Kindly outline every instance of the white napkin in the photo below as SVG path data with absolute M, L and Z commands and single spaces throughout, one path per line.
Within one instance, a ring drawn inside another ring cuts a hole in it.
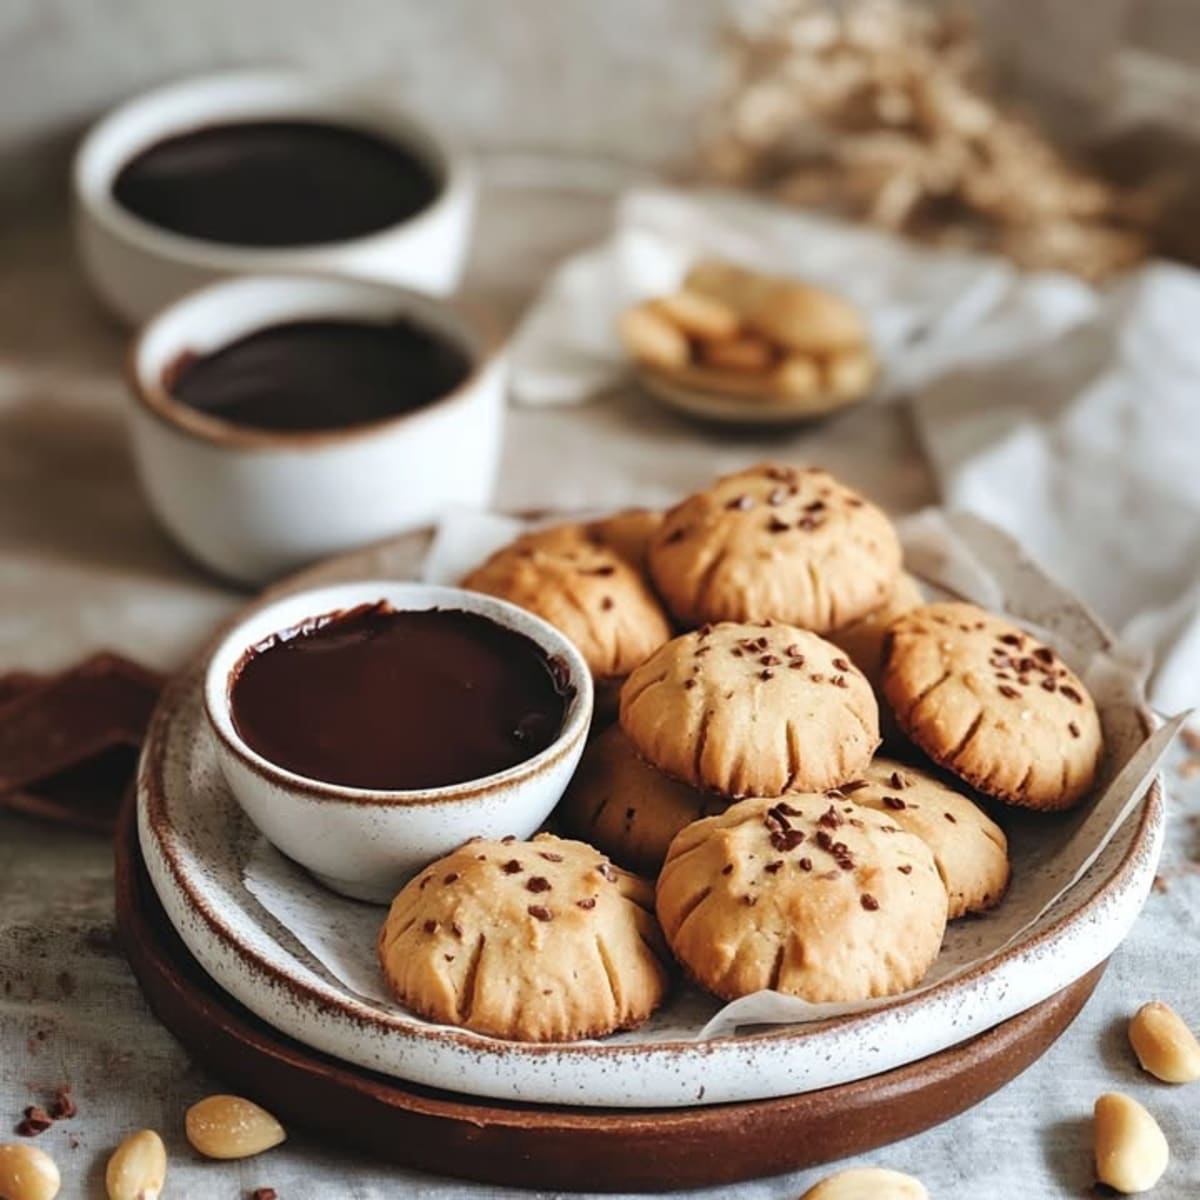
M 513 390 L 518 402 L 539 405 L 582 401 L 621 382 L 629 369 L 614 329 L 622 307 L 676 286 L 690 263 L 702 255 L 720 255 L 765 270 L 794 274 L 837 289 L 864 308 L 884 366 L 883 400 L 911 398 L 919 431 L 948 507 L 966 507 L 1009 529 L 1063 583 L 1088 600 L 1147 663 L 1153 701 L 1167 711 L 1200 703 L 1200 336 L 1200 274 L 1183 268 L 1152 264 L 1106 294 L 1066 275 L 1019 272 L 999 258 L 923 247 L 868 229 L 726 192 L 632 191 L 619 200 L 610 239 L 563 262 L 519 328 L 513 347 Z

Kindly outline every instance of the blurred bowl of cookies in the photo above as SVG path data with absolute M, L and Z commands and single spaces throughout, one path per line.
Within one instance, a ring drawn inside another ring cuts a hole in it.
M 671 407 L 702 419 L 748 425 L 768 425 L 811 420 L 856 404 L 872 393 L 880 374 L 868 327 L 861 310 L 839 295 L 801 280 L 764 274 L 721 260 L 702 260 L 690 267 L 677 291 L 643 301 L 624 310 L 619 318 L 619 336 L 645 390 Z

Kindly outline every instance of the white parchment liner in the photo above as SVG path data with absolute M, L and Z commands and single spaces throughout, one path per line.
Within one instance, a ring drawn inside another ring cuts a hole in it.
M 1100 710 L 1107 750 L 1102 778 L 1094 796 L 1073 812 L 1062 814 L 1003 813 L 1014 873 L 1009 893 L 996 911 L 956 922 L 948 928 L 940 956 L 915 993 L 970 970 L 1015 944 L 1084 874 L 1142 799 L 1164 752 L 1184 719 L 1178 716 L 1147 735 L 1142 715 L 1145 711 L 1139 670 L 1114 647 L 1110 636 L 1084 606 L 1055 584 L 1004 534 L 976 517 L 928 510 L 900 523 L 906 566 L 924 581 L 931 596 L 947 594 L 969 599 L 992 611 L 1004 612 L 1045 639 L 1083 677 Z M 364 1001 L 386 1011 L 405 1011 L 390 1000 L 376 961 L 376 937 L 386 909 L 335 896 L 260 838 L 245 864 L 244 885 L 264 909 L 289 931 L 333 980 Z M 865 1011 L 893 1001 L 895 997 L 851 1004 L 814 1004 L 765 990 L 725 1005 L 691 987 L 681 986 L 647 1024 L 609 1040 L 642 1044 L 729 1034 L 739 1027 L 792 1024 Z M 489 514 L 458 512 L 446 517 L 427 558 L 422 576 L 429 582 L 451 583 L 520 530 L 519 522 Z

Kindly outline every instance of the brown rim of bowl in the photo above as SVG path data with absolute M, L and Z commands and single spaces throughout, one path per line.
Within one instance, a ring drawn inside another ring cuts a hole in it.
M 207 728 L 236 759 L 258 778 L 304 796 L 311 801 L 370 807 L 413 808 L 474 800 L 501 788 L 518 785 L 556 766 L 589 734 L 595 703 L 595 686 L 582 656 L 575 650 L 582 671 L 570 664 L 570 685 L 575 694 L 569 701 L 561 730 L 552 743 L 536 754 L 492 775 L 437 787 L 405 790 L 401 789 L 361 788 L 314 779 L 283 768 L 254 751 L 239 735 L 231 738 L 214 715 L 209 702 L 207 679 L 211 657 L 228 636 L 254 612 L 288 597 L 281 595 L 264 604 L 245 609 L 225 623 L 183 674 L 199 673 L 201 707 Z M 591 691 L 590 703 L 585 710 L 580 698 L 580 682 Z M 549 658 L 562 656 L 538 642 L 539 649 Z M 229 725 L 234 726 L 228 685 L 224 691 L 229 707 Z M 552 626 L 548 626 L 569 645 L 569 639 Z M 535 614 L 528 615 L 549 625 Z M 574 715 L 570 708 L 578 704 Z
M 419 1035 L 438 1041 L 447 1041 L 475 1053 L 497 1053 L 517 1046 L 523 1053 L 547 1055 L 569 1052 L 619 1059 L 634 1055 L 706 1051 L 730 1043 L 747 1044 L 802 1038 L 805 1032 L 820 1032 L 835 1023 L 880 1015 L 908 1005 L 921 1006 L 955 988 L 962 988 L 1030 949 L 1044 948 L 1062 936 L 1065 927 L 1102 908 L 1148 851 L 1147 838 L 1152 824 L 1161 821 L 1165 808 L 1161 774 L 1154 776 L 1140 803 L 1141 813 L 1130 845 L 1112 873 L 1081 907 L 1060 916 L 1029 940 L 1009 947 L 960 976 L 935 984 L 917 996 L 899 995 L 868 1013 L 816 1022 L 802 1026 L 799 1034 L 793 1025 L 760 1033 L 723 1035 L 703 1043 L 692 1040 L 659 1042 L 651 1045 L 509 1042 L 464 1030 L 422 1030 Z M 367 1008 L 362 1002 L 330 997 L 284 973 L 243 942 L 193 889 L 164 830 L 170 831 L 163 812 L 165 727 L 170 724 L 194 679 L 202 686 L 204 662 L 218 640 L 214 638 L 192 663 L 168 683 L 152 716 L 139 769 L 139 804 L 145 796 L 148 823 L 156 830 L 159 851 L 178 887 L 211 931 L 274 986 L 302 1002 L 386 1034 L 399 1029 L 412 1036 L 414 1031 L 407 1016 L 400 1020 Z M 1138 705 L 1137 714 L 1146 737 L 1154 731 L 1154 719 L 1146 705 Z M 1107 645 L 1113 644 L 1104 630 Z
M 236 450 L 308 451 L 357 441 L 422 421 L 425 417 L 462 402 L 470 391 L 496 363 L 503 343 L 496 320 L 477 302 L 444 299 L 401 286 L 338 275 L 327 271 L 294 272 L 296 280 L 368 285 L 374 289 L 394 291 L 399 299 L 414 297 L 421 303 L 448 311 L 456 320 L 479 339 L 479 352 L 469 352 L 471 366 L 467 377 L 452 390 L 414 410 L 340 429 L 288 432 L 255 429 L 204 414 L 174 399 L 162 377 L 144 383 L 137 365 L 145 342 L 155 325 L 176 308 L 205 293 L 245 281 L 259 279 L 288 280 L 288 273 L 238 276 L 216 282 L 189 293 L 158 312 L 133 337 L 124 356 L 124 375 L 136 404 L 163 425 L 208 444 Z M 297 319 L 281 317 L 237 335 L 243 336 Z M 377 318 L 342 313 L 347 317 L 359 316 L 367 322 Z M 186 347 L 179 350 L 177 358 L 187 353 Z

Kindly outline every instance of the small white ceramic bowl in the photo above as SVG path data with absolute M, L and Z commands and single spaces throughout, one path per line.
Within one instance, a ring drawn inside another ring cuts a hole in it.
M 229 632 L 214 652 L 206 670 L 204 702 L 222 773 L 242 808 L 267 839 L 330 888 L 351 898 L 387 903 L 413 873 L 475 836 L 527 838 L 553 810 L 576 768 L 585 743 L 593 707 L 591 674 L 575 646 L 555 628 L 521 608 L 482 594 L 433 585 L 377 581 L 332 586 L 292 595 L 259 609 Z M 559 737 L 541 753 L 506 770 L 484 778 L 443 787 L 406 791 L 368 790 L 317 781 L 300 776 L 263 758 L 240 737 L 233 720 L 230 697 L 233 677 L 246 652 L 270 637 L 320 616 L 382 601 L 397 610 L 451 609 L 479 614 L 533 640 L 554 663 L 564 665 L 567 684 L 573 690 Z
M 409 286 L 435 294 L 448 294 L 457 287 L 469 243 L 477 184 L 470 164 L 410 117 L 384 104 L 295 71 L 256 70 L 219 73 L 162 87 L 119 106 L 89 132 L 76 155 L 73 174 L 76 238 L 86 275 L 100 300 L 126 323 L 137 325 L 172 301 L 208 283 L 237 273 L 330 272 Z M 443 187 L 431 206 L 393 227 L 359 238 L 312 246 L 261 248 L 228 245 L 180 235 L 146 222 L 116 203 L 112 186 L 120 170 L 141 151 L 172 135 L 214 124 L 275 118 L 322 120 L 380 134 L 422 154 L 441 174 Z
M 381 284 L 330 278 L 280 276 L 240 278 L 213 285 L 169 307 L 143 330 L 131 352 L 132 440 L 141 482 L 155 516 L 191 557 L 226 579 L 257 585 L 318 558 L 434 522 L 448 504 L 487 507 L 499 462 L 504 410 L 504 361 L 485 331 L 450 303 Z M 318 432 L 282 432 L 252 429 L 211 417 L 174 400 L 166 381 L 184 355 L 210 353 L 254 331 L 286 322 L 328 318 L 383 320 L 407 316 L 462 345 L 475 369 L 455 391 L 423 407 L 369 424 Z

